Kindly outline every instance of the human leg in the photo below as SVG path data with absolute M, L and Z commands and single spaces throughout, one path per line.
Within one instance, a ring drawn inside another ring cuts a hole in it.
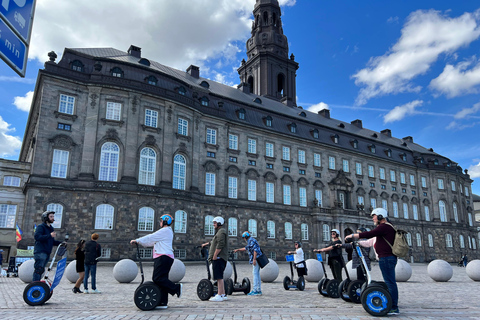
M 339 261 L 337 260 L 333 260 L 331 266 L 332 274 L 333 272 L 334 279 L 336 279 L 340 281 L 342 281 L 342 267 Z
M 260 271 L 260 267 L 258 263 L 254 264 L 256 265 L 252 265 L 253 267 L 253 292 L 261 292 L 261 284 Z
M 224 272 L 226 265 L 226 261 L 220 258 L 216 260 L 212 261 L 213 279 L 217 281 L 217 295 L 220 296 L 225 296 L 225 291 L 223 278 L 224 276 Z M 223 301 L 223 298 L 218 299 L 215 297 L 213 297 L 217 299 L 212 301 Z
M 49 259 L 49 255 L 45 253 L 38 253 L 33 255 L 35 260 L 34 265 L 33 281 L 40 281 L 42 275 L 45 271 L 45 267 Z
M 161 305 L 168 305 L 168 294 L 174 295 L 175 294 L 180 295 L 180 284 L 176 284 L 172 282 L 168 279 L 168 275 L 173 264 L 174 261 L 175 260 L 165 255 L 163 255 L 154 259 L 154 268 L 153 272 L 152 279 L 159 287 L 162 293 L 161 295 L 160 302 Z
M 75 284 L 73 292 L 76 293 L 83 293 L 80 291 L 80 287 L 84 279 L 85 272 L 78 272 L 79 276 L 79 277 Z
M 88 280 L 90 272 L 90 269 L 91 265 L 86 265 L 85 263 L 85 274 L 83 282 L 84 286 L 84 290 L 85 290 L 87 294 L 88 292 Z
M 395 269 L 397 262 L 397 257 L 393 256 L 384 257 L 379 259 L 379 266 L 381 270 L 383 278 L 387 286 L 389 291 L 392 298 L 392 310 L 398 309 L 398 289 L 396 281 L 395 273 Z
M 91 278 L 91 284 L 92 290 L 96 290 L 96 269 L 97 265 L 95 264 L 90 266 Z

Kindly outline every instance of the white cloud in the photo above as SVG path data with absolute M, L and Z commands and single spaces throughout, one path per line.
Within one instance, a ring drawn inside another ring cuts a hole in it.
M 472 165 L 468 168 L 468 172 L 471 178 L 480 178 L 480 160 L 477 165 Z
M 325 109 L 329 109 L 329 105 L 323 102 L 319 102 L 321 103 L 315 104 L 307 108 L 308 111 L 317 113 L 319 111 Z
M 479 93 L 480 77 L 480 63 L 474 56 L 472 59 L 458 63 L 456 66 L 449 64 L 446 65 L 442 73 L 436 78 L 432 80 L 429 86 L 432 90 L 435 90 L 441 94 L 444 94 L 450 98 L 466 94 L 475 93 Z
M 27 84 L 35 84 L 36 80 L 32 78 L 22 78 L 17 76 L 13 77 L 7 76 L 0 76 L 0 81 L 9 82 L 17 82 Z
M 419 10 L 410 14 L 401 32 L 401 36 L 397 43 L 386 53 L 382 56 L 371 58 L 366 67 L 351 77 L 355 79 L 355 84 L 362 87 L 356 100 L 357 105 L 363 105 L 370 99 L 377 96 L 405 92 L 418 92 L 422 89 L 411 82 L 414 78 L 427 72 L 432 64 L 437 60 L 440 54 L 453 54 L 458 48 L 468 45 L 480 36 L 480 28 L 477 22 L 479 16 L 478 12 L 466 13 L 456 18 L 451 18 L 441 14 L 437 11 L 431 10 L 427 11 Z
M 18 109 L 22 111 L 29 112 L 32 103 L 33 95 L 33 91 L 28 91 L 24 97 L 22 97 L 18 96 L 14 98 L 14 102 L 13 103 L 17 108 Z
M 476 126 L 476 125 L 480 124 L 480 122 L 471 122 L 467 124 L 461 124 L 456 121 L 453 121 L 449 123 L 449 125 L 445 128 L 448 130 L 453 130 L 458 131 Z
M 393 23 L 398 24 L 399 22 L 399 17 L 397 16 L 393 17 L 389 17 L 387 20 L 388 23 Z
M 11 125 L 4 121 L 0 115 L 0 157 L 7 157 L 16 154 L 20 148 L 22 143 L 20 138 L 15 136 L 8 134 L 16 130 L 8 127 Z
M 424 102 L 421 100 L 416 100 L 400 106 L 397 106 L 389 112 L 384 116 L 384 123 L 387 123 L 401 120 L 407 116 L 415 113 L 415 109 L 417 106 L 421 106 Z
M 474 114 L 480 111 L 480 103 L 476 103 L 472 108 L 465 108 L 460 111 L 456 114 L 454 115 L 455 119 L 462 119 L 468 117 L 472 114 Z
M 296 0 L 279 0 L 280 7 L 281 6 L 294 6 L 296 4 Z

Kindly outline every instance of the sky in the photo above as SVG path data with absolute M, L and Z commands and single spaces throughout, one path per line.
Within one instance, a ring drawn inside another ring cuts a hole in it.
M 377 131 L 390 128 L 394 137 L 401 138 L 412 135 L 414 142 L 449 158 L 467 170 L 473 180 L 472 192 L 480 195 L 480 5 L 477 1 L 417 0 L 391 1 L 387 0 L 375 1 L 280 0 L 283 28 L 289 43 L 289 49 L 300 66 L 297 72 L 297 105 L 314 112 L 326 108 L 330 109 L 332 118 L 348 122 L 360 118 L 365 128 Z M 199 66 L 202 77 L 233 86 L 239 84 L 238 68 L 242 59 L 246 58 L 245 42 L 250 36 L 255 0 L 127 0 L 75 1 L 39 0 L 36 7 L 26 77 L 20 77 L 0 59 L 0 157 L 17 161 L 21 146 L 38 72 L 48 58 L 47 53 L 54 50 L 61 59 L 64 48 L 111 47 L 126 51 L 132 44 L 142 48 L 142 57 L 182 70 L 193 64 Z

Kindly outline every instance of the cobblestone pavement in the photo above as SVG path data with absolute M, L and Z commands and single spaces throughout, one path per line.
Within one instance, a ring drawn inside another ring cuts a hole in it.
M 330 319 L 374 319 L 359 305 L 345 302 L 341 299 L 333 299 L 321 296 L 317 290 L 317 283 L 307 282 L 305 291 L 283 290 L 283 277 L 290 274 L 289 264 L 281 262 L 279 266 L 280 270 L 278 278 L 273 283 L 262 283 L 263 296 L 247 296 L 242 293 L 235 293 L 229 297 L 229 301 L 215 302 L 201 301 L 196 294 L 196 287 L 200 279 L 206 278 L 206 269 L 204 264 L 194 263 L 186 263 L 186 274 L 182 281 L 184 285 L 184 295 L 180 298 L 170 297 L 168 310 L 156 310 L 145 312 L 137 309 L 133 301 L 133 294 L 141 280 L 140 273 L 132 283 L 120 284 L 113 277 L 113 263 L 100 263 L 97 272 L 97 288 L 103 292 L 99 294 L 73 294 L 71 290 L 73 285 L 64 277 L 51 298 L 44 306 L 30 307 L 23 300 L 23 291 L 26 285 L 18 278 L 0 278 L 0 319 L 149 319 L 221 320 L 226 319 L 238 320 L 243 319 L 261 320 Z M 443 283 L 435 282 L 427 275 L 427 264 L 412 264 L 413 274 L 409 281 L 398 284 L 400 297 L 399 307 L 402 314 L 394 318 L 409 319 L 480 319 L 480 285 L 466 276 L 465 269 L 453 265 L 454 275 L 450 281 Z M 236 264 L 240 277 L 251 277 L 251 266 L 243 262 Z M 373 270 L 373 278 L 381 281 L 381 274 L 377 264 Z M 151 278 L 152 264 L 144 266 L 147 281 Z

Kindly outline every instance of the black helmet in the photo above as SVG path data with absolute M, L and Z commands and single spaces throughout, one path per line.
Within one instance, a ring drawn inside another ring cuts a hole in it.
M 301 248 L 302 246 L 301 242 L 300 241 L 296 241 L 293 243 L 298 244 L 298 247 Z
M 362 232 L 366 232 L 368 230 L 366 228 L 360 227 L 356 229 L 359 230 Z
M 49 217 L 48 219 L 49 214 L 55 214 L 55 212 L 53 211 L 45 211 L 44 213 L 43 211 L 41 218 L 42 216 L 42 222 L 44 222 L 44 223 L 49 221 Z

